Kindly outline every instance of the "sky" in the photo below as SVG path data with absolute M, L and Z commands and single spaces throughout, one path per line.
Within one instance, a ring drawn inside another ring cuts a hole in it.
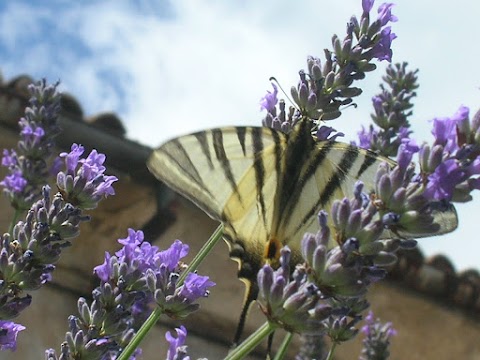
M 210 1 L 206 0 L 80 1 L 61 0 L 0 2 L 0 55 L 2 76 L 7 80 L 21 74 L 28 74 L 36 79 L 46 77 L 49 82 L 61 81 L 60 89 L 74 95 L 80 102 L 87 116 L 103 112 L 116 112 L 123 122 L 129 138 L 154 147 L 175 136 L 207 128 L 229 125 L 260 125 L 262 116 L 259 109 L 259 99 L 271 88 L 268 79 L 274 75 L 285 89 L 297 84 L 299 70 L 305 68 L 307 55 L 322 56 L 324 48 L 331 48 L 331 36 L 335 33 L 343 38 L 346 24 L 352 14 L 361 16 L 361 0 L 324 1 L 320 0 Z M 398 1 L 392 12 L 400 19 L 391 26 L 398 37 L 393 43 L 393 62 L 407 61 L 411 69 L 419 68 L 419 86 L 411 123 L 415 138 L 420 142 L 431 140 L 429 119 L 453 115 L 460 105 L 469 106 L 472 116 L 480 106 L 480 49 L 474 44 L 480 36 L 478 24 L 479 2 L 472 0 L 458 0 L 454 2 L 422 1 Z M 476 196 L 477 201 L 457 206 L 460 220 L 459 229 L 448 235 L 420 240 L 421 248 L 426 255 L 445 254 L 453 261 L 457 269 L 480 268 L 479 251 L 480 245 L 475 222 L 480 215 L 480 196 Z M 371 97 L 377 93 L 386 62 L 378 63 L 378 69 L 356 84 L 365 91 L 356 101 L 358 108 L 349 107 L 332 125 L 346 134 L 346 141 L 353 140 L 361 126 L 369 124 L 371 108 Z

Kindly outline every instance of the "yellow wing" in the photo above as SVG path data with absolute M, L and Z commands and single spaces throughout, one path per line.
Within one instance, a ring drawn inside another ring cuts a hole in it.
M 293 186 L 292 190 L 282 192 L 288 194 L 288 199 L 283 200 L 283 219 L 280 220 L 278 233 L 283 235 L 282 243 L 287 243 L 292 250 L 297 253 L 304 232 L 318 232 L 318 223 L 317 214 L 322 209 L 329 212 L 334 201 L 345 197 L 352 198 L 355 182 L 360 180 L 365 184 L 364 191 L 368 193 L 373 192 L 373 180 L 378 167 L 383 162 L 394 163 L 390 160 L 379 156 L 369 151 L 345 143 L 323 141 L 325 142 L 314 142 L 310 151 L 310 155 L 298 172 L 297 186 Z
M 255 259 L 250 259 L 259 265 L 272 221 L 274 206 L 273 200 L 278 180 L 278 172 L 282 170 L 277 167 L 287 142 L 287 135 L 271 129 L 259 127 L 230 127 L 199 132 L 174 139 L 166 143 L 153 152 L 147 164 L 151 172 L 170 187 L 193 202 L 214 219 L 225 223 L 224 237 L 229 241 L 233 257 L 243 260 L 243 255 L 238 252 L 251 254 Z
M 265 176 L 277 176 L 263 159 L 271 157 L 273 152 L 283 149 L 286 143 L 286 136 L 271 129 L 258 127 L 230 127 L 209 130 L 183 136 L 169 141 L 153 152 L 148 161 L 147 166 L 156 177 L 173 189 L 193 202 L 214 219 L 221 221 L 227 221 L 235 219 L 243 213 L 255 209 L 256 199 L 260 194 L 253 195 L 258 191 L 263 190 L 261 184 L 257 186 L 257 173 L 263 171 L 261 167 L 267 165 L 264 170 Z M 265 203 L 271 203 L 270 199 L 266 199 Z

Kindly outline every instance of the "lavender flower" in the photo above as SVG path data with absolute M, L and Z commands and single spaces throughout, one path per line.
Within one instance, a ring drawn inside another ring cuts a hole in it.
M 362 0 L 362 7 L 364 14 L 368 14 L 371 10 L 373 7 L 375 0 Z
M 447 152 L 450 154 L 454 153 L 459 150 L 459 143 L 457 140 L 457 123 L 463 122 L 466 119 L 468 119 L 469 112 L 468 108 L 461 106 L 457 111 L 451 118 L 447 117 L 437 118 L 433 119 L 433 124 L 432 133 L 434 136 L 435 140 L 433 145 L 439 145 L 443 147 L 445 152 Z
M 4 186 L 11 193 L 20 193 L 24 190 L 28 183 L 27 181 L 22 175 L 21 171 L 16 170 L 11 173 L 11 174 L 6 176 L 4 180 L 0 182 L 0 185 Z
M 382 26 L 386 25 L 389 22 L 395 22 L 398 20 L 397 17 L 392 14 L 391 10 L 394 5 L 393 3 L 384 3 L 379 6 L 378 11 L 379 16 L 378 17 L 377 21 L 379 21 Z
M 258 300 L 260 307 L 270 322 L 290 332 L 297 332 L 311 337 L 305 343 L 306 348 L 296 358 L 301 359 L 315 351 L 316 357 L 323 352 L 321 341 L 322 336 L 328 336 L 335 344 L 352 339 L 358 332 L 356 326 L 361 319 L 361 314 L 368 306 L 365 296 L 369 285 L 382 279 L 386 274 L 385 267 L 397 260 L 394 254 L 400 247 L 411 247 L 415 242 L 397 239 L 382 239 L 381 235 L 389 225 L 371 199 L 362 192 L 363 186 L 360 182 L 355 185 L 353 198 L 334 202 L 331 209 L 331 226 L 324 210 L 319 213 L 320 230 L 315 234 L 305 234 L 301 244 L 301 254 L 304 262 L 297 265 L 292 276 L 290 269 L 290 251 L 287 246 L 281 250 L 280 268 L 273 270 L 269 265 L 265 265 L 258 274 L 259 295 Z M 409 162 L 402 159 L 402 166 L 407 166 Z
M 183 285 L 178 286 L 178 279 L 184 268 L 180 260 L 188 254 L 188 246 L 176 240 L 167 250 L 161 251 L 144 240 L 143 232 L 129 229 L 127 238 L 117 240 L 124 246 L 113 255 L 106 253 L 104 263 L 94 268 L 94 272 L 102 282 L 92 293 L 93 301 L 90 305 L 82 297 L 78 302 L 78 316 L 72 316 L 69 321 L 70 329 L 66 336 L 66 343 L 62 344 L 63 349 L 67 348 L 69 356 L 62 359 L 73 359 L 71 354 L 82 353 L 91 358 L 103 358 L 107 355 L 116 357 L 131 340 L 150 313 L 155 305 L 159 306 L 163 313 L 174 318 L 183 318 L 199 307 L 195 302 L 199 298 L 208 295 L 208 288 L 215 284 L 206 277 L 189 272 Z M 186 332 L 182 330 L 176 344 L 183 342 Z M 175 352 L 169 355 L 175 358 Z M 177 359 L 188 359 L 182 356 Z M 55 352 L 50 351 L 51 357 Z
M 103 175 L 105 168 L 101 165 L 106 157 L 93 151 L 87 159 L 78 159 L 83 151 L 79 151 L 80 147 L 76 147 L 67 157 L 67 168 L 74 169 L 79 162 L 83 164 L 75 178 L 74 184 L 82 183 L 86 189 L 82 188 L 75 194 L 75 198 L 83 201 L 76 201 L 78 208 L 65 200 L 64 195 L 72 197 L 64 182 L 56 185 L 63 191 L 63 195 L 56 194 L 51 201 L 50 188 L 46 185 L 43 189 L 43 198 L 35 203 L 28 212 L 25 222 L 19 222 L 14 228 L 12 234 L 3 235 L 2 248 L 0 254 L 0 269 L 6 284 L 16 289 L 13 293 L 9 287 L 0 288 L 0 296 L 10 297 L 14 293 L 13 302 L 21 291 L 37 289 L 48 280 L 54 268 L 53 264 L 58 261 L 62 249 L 70 244 L 70 240 L 78 235 L 80 223 L 89 219 L 81 211 L 86 208 L 92 208 L 92 204 L 96 204 L 105 194 L 112 194 L 111 183 L 117 178 Z M 58 175 L 60 179 L 72 179 L 67 176 Z M 75 161 L 70 161 L 73 157 Z
M 375 45 L 371 50 L 371 56 L 381 61 L 384 60 L 391 62 L 392 57 L 393 53 L 391 47 L 392 41 L 398 36 L 391 32 L 391 27 L 384 27 L 380 33 L 378 42 Z
M 419 159 L 421 171 L 421 178 L 425 186 L 425 195 L 429 200 L 466 202 L 472 199 L 470 193 L 476 189 L 480 189 L 480 144 L 476 135 L 478 131 L 478 115 L 475 115 L 473 122 L 469 120 L 469 108 L 462 106 L 451 118 L 434 118 L 432 133 L 435 139 L 432 146 L 424 144 L 420 150 Z
M 325 330 L 321 323 L 326 317 L 330 315 L 331 310 L 330 306 L 319 302 L 320 297 L 320 293 L 314 284 L 308 281 L 305 272 L 300 269 L 294 273 L 293 278 L 290 279 L 289 263 L 290 261 L 290 250 L 285 246 L 281 251 L 280 268 L 274 271 L 269 265 L 265 265 L 259 272 L 258 276 L 259 296 L 259 303 L 260 307 L 270 321 L 278 324 L 288 331 L 292 332 L 321 334 Z
M 440 225 L 435 220 L 434 213 L 439 203 L 433 203 L 425 196 L 424 187 L 418 180 L 419 179 L 414 172 L 415 168 L 412 162 L 413 151 L 417 151 L 418 147 L 414 146 L 401 145 L 398 151 L 397 162 L 397 166 L 392 169 L 387 165 L 380 166 L 375 178 L 375 205 L 378 209 L 385 226 L 392 231 L 394 238 L 407 234 L 411 236 L 426 234 L 436 234 L 440 229 Z M 449 208 L 449 204 L 443 204 L 444 211 Z
M 352 144 L 360 147 L 366 149 L 371 149 L 371 144 L 375 142 L 377 138 L 378 134 L 378 131 L 374 129 L 372 125 L 370 125 L 367 131 L 363 125 L 360 131 L 358 133 L 359 143 L 357 144 L 356 142 L 352 142 Z
M 72 196 L 68 199 L 58 193 L 52 199 L 49 186 L 43 186 L 41 193 L 39 186 L 46 183 L 49 173 L 46 163 L 54 148 L 53 138 L 60 132 L 57 123 L 60 96 L 56 90 L 57 84 L 49 86 L 43 81 L 29 88 L 32 95 L 30 106 L 25 111 L 25 116 L 19 121 L 21 139 L 16 150 L 4 150 L 3 154 L 2 165 L 8 167 L 9 173 L 1 183 L 5 187 L 4 191 L 10 199 L 18 214 L 29 208 L 25 221 L 21 221 L 14 225 L 17 219 L 13 219 L 10 231 L 2 236 L 0 252 L 0 318 L 5 320 L 15 317 L 24 309 L 31 304 L 31 296 L 25 292 L 37 289 L 50 280 L 54 269 L 63 248 L 69 246 L 71 240 L 78 235 L 80 223 L 89 218 L 81 213 L 83 209 L 93 208 L 103 196 L 114 193 L 111 185 L 116 178 L 103 175 L 105 169 L 102 165 L 105 159 L 104 155 L 93 151 L 87 159 L 78 159 L 83 152 L 76 150 L 69 158 L 74 158 L 83 165 L 75 179 L 74 185 L 81 184 L 86 187 L 74 195 L 82 201 L 72 201 Z M 70 195 L 64 183 L 57 184 L 65 196 Z M 72 170 L 77 164 L 71 161 L 66 165 Z
M 334 141 L 339 137 L 343 137 L 345 134 L 341 132 L 337 132 L 334 128 L 327 126 L 322 125 L 318 128 L 316 136 L 319 141 Z
M 305 234 L 301 244 L 301 251 L 304 262 L 297 265 L 292 276 L 290 270 L 290 250 L 285 246 L 281 251 L 280 268 L 273 270 L 269 265 L 265 265 L 258 274 L 259 295 L 258 300 L 261 309 L 265 314 L 269 322 L 281 327 L 290 332 L 298 332 L 307 339 L 296 359 L 319 357 L 324 353 L 322 337 L 327 335 L 335 344 L 352 339 L 358 332 L 356 325 L 361 319 L 361 313 L 369 306 L 364 297 L 368 286 L 384 277 L 387 271 L 382 267 L 392 263 L 395 259 L 394 253 L 400 246 L 398 241 L 394 247 L 391 240 L 379 240 L 383 225 L 375 207 L 361 194 L 362 186 L 359 182 L 356 186 L 355 199 L 339 201 L 332 206 L 333 225 L 329 227 L 325 211 L 321 211 L 319 215 L 320 231 L 316 234 Z M 331 247 L 332 242 L 337 242 L 337 246 Z
M 342 297 L 361 297 L 366 293 L 368 285 L 383 278 L 385 271 L 378 267 L 388 265 L 396 258 L 391 254 L 386 252 L 383 242 L 378 239 L 382 231 L 381 221 L 374 219 L 368 212 L 372 212 L 372 206 L 362 215 L 355 206 L 351 209 L 351 202 L 345 199 L 340 203 L 335 203 L 332 207 L 332 218 L 338 218 L 333 221 L 334 234 L 328 225 L 326 212 L 321 211 L 319 215 L 320 230 L 316 235 L 310 234 L 305 234 L 301 246 L 302 256 L 305 260 L 310 280 L 317 286 L 324 295 Z M 337 242 L 337 246 L 329 249 L 329 243 Z
M 113 256 L 106 252 L 105 261 L 102 265 L 95 267 L 95 272 L 103 282 L 117 282 L 122 280 L 122 286 L 128 288 L 143 284 L 148 288 L 143 290 L 150 294 L 143 299 L 152 302 L 154 299 L 164 312 L 175 318 L 184 318 L 193 311 L 197 310 L 199 305 L 194 303 L 197 299 L 208 295 L 208 288 L 215 284 L 206 277 L 192 273 L 188 274 L 183 285 L 178 288 L 176 284 L 179 274 L 182 270 L 179 266 L 180 259 L 188 255 L 188 246 L 176 240 L 168 250 L 161 251 L 155 246 L 143 241 L 143 232 L 129 229 L 129 237 L 118 241 L 125 246 Z
M 8 168 L 9 174 L 0 184 L 4 187 L 4 191 L 14 208 L 21 211 L 27 210 L 35 200 L 41 197 L 41 187 L 46 184 L 49 173 L 47 166 L 47 162 L 53 151 L 54 139 L 60 132 L 57 122 L 58 114 L 60 107 L 60 96 L 56 89 L 59 84 L 47 85 L 44 80 L 34 85 L 30 85 L 29 90 L 31 95 L 30 106 L 25 109 L 25 116 L 19 120 L 20 132 L 20 139 L 16 150 L 4 150 L 3 154 L 2 165 Z
M 149 290 L 153 292 L 156 303 L 164 313 L 173 318 L 178 319 L 182 319 L 198 309 L 200 305 L 194 302 L 202 297 L 207 297 L 209 293 L 208 288 L 216 285 L 206 276 L 200 276 L 194 273 L 189 273 L 186 278 L 184 284 L 179 287 L 176 285 L 178 278 L 177 273 L 171 273 L 168 276 L 163 272 L 164 268 L 161 268 L 159 273 L 147 272 L 147 281 Z
M 392 56 L 391 43 L 396 36 L 387 24 L 396 20 L 391 11 L 392 4 L 385 4 L 380 6 L 378 19 L 370 24 L 369 12 L 373 6 L 373 1 L 362 1 L 363 12 L 360 21 L 353 16 L 347 26 L 347 34 L 343 41 L 335 34 L 332 39 L 333 51 L 325 50 L 325 59 L 324 63 L 318 58 L 311 57 L 307 58 L 308 72 L 299 71 L 300 80 L 298 86 L 291 88 L 291 95 L 297 108 L 291 107 L 287 112 L 284 101 L 280 101 L 277 109 L 277 88 L 274 84 L 274 92 L 269 92 L 261 100 L 262 108 L 268 111 L 263 121 L 264 125 L 288 133 L 299 120 L 306 119 L 313 122 L 313 126 L 317 129 L 321 120 L 330 120 L 339 117 L 341 113 L 340 107 L 351 103 L 353 97 L 360 95 L 363 90 L 351 86 L 354 81 L 364 78 L 366 72 L 374 70 L 376 66 L 370 62 L 374 59 L 390 61 Z
M 3 234 L 0 253 L 0 272 L 2 276 L 2 282 L 0 286 L 0 318 L 7 319 L 17 316 L 20 311 L 30 304 L 32 298 L 28 295 L 23 295 L 23 291 L 35 290 L 51 279 L 51 274 L 63 248 L 68 247 L 71 239 L 78 235 L 78 227 L 81 222 L 88 219 L 78 210 L 63 201 L 62 197 L 58 194 L 51 200 L 49 187 L 44 187 L 43 194 L 43 199 L 37 201 L 28 212 L 25 222 L 19 222 L 14 228 L 12 234 Z
M 451 199 L 455 190 L 455 187 L 465 179 L 466 174 L 456 160 L 457 159 L 448 159 L 437 166 L 432 174 L 429 174 L 424 195 L 431 199 L 435 199 L 439 200 L 446 199 Z
M 411 109 L 414 105 L 410 102 L 416 95 L 414 90 L 418 88 L 416 73 L 417 75 L 418 70 L 412 71 L 406 71 L 407 63 L 402 63 L 387 67 L 386 74 L 383 78 L 385 84 L 381 84 L 381 93 L 372 98 L 374 113 L 372 116 L 373 123 L 380 128 L 378 129 L 371 124 L 368 129 L 363 128 L 358 134 L 359 138 L 359 142 L 358 146 L 377 152 L 387 157 L 392 157 L 396 156 L 400 145 L 412 141 L 409 137 L 411 133 L 408 117 L 412 115 Z
M 273 92 L 267 91 L 267 94 L 262 98 L 260 102 L 261 107 L 262 111 L 263 109 L 267 111 L 267 112 L 271 112 L 275 110 L 275 106 L 277 105 L 278 101 L 277 95 L 278 93 L 278 87 L 273 83 L 272 82 Z
M 78 192 L 84 196 L 79 198 L 84 200 L 78 207 L 71 203 L 66 201 L 61 193 L 57 193 L 52 198 L 49 185 L 42 188 L 42 198 L 36 201 L 28 211 L 25 220 L 17 223 L 10 232 L 3 235 L 1 239 L 0 260 L 0 318 L 5 320 L 15 317 L 31 303 L 31 296 L 25 292 L 38 289 L 47 282 L 51 280 L 52 273 L 63 249 L 71 245 L 71 240 L 78 235 L 80 223 L 89 219 L 81 210 L 100 200 L 104 194 L 112 194 L 111 183 L 115 179 L 103 175 L 105 168 L 101 165 L 105 159 L 105 155 L 94 152 L 86 159 L 79 159 L 81 152 L 76 151 L 76 162 L 84 163 L 82 168 L 75 179 L 88 187 L 88 191 Z M 43 140 L 41 131 L 36 130 L 31 125 L 23 127 L 24 146 L 33 149 Z M 3 163 L 12 166 L 18 163 L 17 155 L 13 152 L 6 151 L 4 156 Z M 78 341 L 80 335 L 74 334 L 73 342 Z M 41 114 L 54 110 L 42 108 Z M 68 189 L 64 188 L 63 194 L 68 195 Z
M 383 324 L 377 318 L 376 321 L 371 310 L 365 318 L 365 324 L 361 330 L 366 336 L 363 342 L 363 346 L 361 360 L 383 360 L 388 358 L 390 354 L 389 351 L 390 341 L 391 337 L 395 336 L 397 333 L 390 322 Z
M 381 130 L 376 129 L 372 126 L 367 130 L 363 128 L 359 133 L 359 146 L 378 152 L 386 156 L 394 156 L 402 151 L 413 152 L 419 152 L 420 174 L 416 176 L 408 175 L 413 183 L 410 187 L 410 194 L 420 195 L 424 198 L 423 203 L 430 201 L 435 203 L 453 201 L 458 201 L 462 202 L 471 200 L 470 192 L 480 188 L 480 143 L 477 135 L 479 127 L 478 117 L 472 121 L 469 120 L 469 109 L 463 106 L 451 117 L 436 118 L 432 120 L 433 126 L 432 133 L 435 139 L 432 145 L 424 144 L 420 147 L 410 138 L 410 125 L 407 119 L 412 113 L 410 100 L 416 95 L 414 91 L 418 86 L 416 72 L 406 72 L 406 63 L 388 68 L 384 80 L 390 89 L 381 84 L 382 93 L 373 98 L 375 114 L 371 116 L 374 122 Z
M 187 354 L 187 347 L 185 344 L 186 337 L 187 335 L 187 331 L 185 327 L 181 326 L 180 328 L 176 328 L 175 330 L 177 334 L 177 339 L 169 332 L 166 333 L 165 337 L 169 344 L 169 349 L 167 353 L 167 360 L 190 360 L 190 358 Z
M 66 172 L 59 172 L 57 176 L 57 184 L 59 189 L 66 200 L 75 205 L 83 209 L 94 209 L 102 198 L 110 195 L 114 195 L 113 182 L 119 180 L 114 176 L 104 175 L 106 168 L 102 165 L 105 161 L 105 155 L 98 153 L 95 149 L 91 151 L 87 158 L 81 160 L 80 156 L 84 154 L 84 149 L 82 145 L 73 144 L 69 153 L 64 152 L 60 154 L 60 157 L 65 158 L 66 168 Z
M 7 350 L 15 351 L 17 344 L 16 342 L 18 333 L 26 329 L 25 327 L 19 324 L 14 323 L 10 321 L 6 321 L 0 320 L 0 350 Z
M 328 331 L 328 335 L 333 342 L 337 344 L 343 342 L 348 341 L 354 338 L 358 334 L 358 330 L 355 326 L 359 321 L 359 317 L 357 316 L 353 318 L 353 319 L 347 316 L 341 316 L 339 317 L 330 317 L 327 323 Z

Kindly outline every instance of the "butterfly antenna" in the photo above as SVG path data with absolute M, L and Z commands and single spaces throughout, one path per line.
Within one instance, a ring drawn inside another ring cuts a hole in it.
M 275 83 L 280 89 L 282 93 L 283 93 L 290 103 L 291 104 L 295 104 L 287 93 L 286 93 L 281 85 L 275 77 L 270 77 L 269 80 L 270 81 Z
M 239 342 L 241 336 L 243 332 L 250 307 L 252 303 L 256 300 L 258 294 L 258 290 L 257 286 L 250 281 L 245 279 L 242 279 L 246 285 L 245 296 L 243 305 L 238 324 L 236 332 L 234 337 L 233 346 L 235 347 Z

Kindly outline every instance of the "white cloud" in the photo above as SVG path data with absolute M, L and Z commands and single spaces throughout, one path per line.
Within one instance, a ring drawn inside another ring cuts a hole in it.
M 44 52 L 52 51 L 59 63 L 61 75 L 65 88 L 78 96 L 88 112 L 116 109 L 124 120 L 132 137 L 150 144 L 157 144 L 169 137 L 183 132 L 208 126 L 240 123 L 259 124 L 258 101 L 268 87 L 268 77 L 275 74 L 288 90 L 289 85 L 296 82 L 296 71 L 305 65 L 305 56 L 311 52 L 321 53 L 322 46 L 330 41 L 329 23 L 344 24 L 350 13 L 344 6 L 328 10 L 336 15 L 321 19 L 322 8 L 317 2 L 306 2 L 307 9 L 315 6 L 317 11 L 304 11 L 291 2 L 245 3 L 241 6 L 211 2 L 178 1 L 171 3 L 169 11 L 176 17 L 162 21 L 126 5 L 120 6 L 115 2 L 106 2 L 101 5 L 63 8 L 60 14 L 46 13 L 62 33 L 69 37 L 75 36 L 89 56 L 68 46 L 49 43 L 40 45 Z

